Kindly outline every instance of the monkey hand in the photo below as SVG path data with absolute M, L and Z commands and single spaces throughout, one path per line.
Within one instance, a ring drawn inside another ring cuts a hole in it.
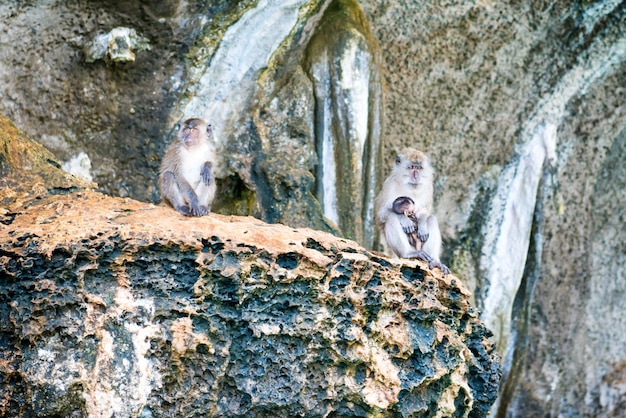
M 415 223 L 408 217 L 403 215 L 399 215 L 399 222 L 404 232 L 408 234 L 414 232 L 416 228 Z
M 423 243 L 424 243 L 428 240 L 429 236 L 429 235 L 428 231 L 423 228 L 419 228 L 418 226 L 416 234 L 419 240 Z
M 209 185 L 211 184 L 213 180 L 212 167 L 212 163 L 208 161 L 203 164 L 200 174 L 202 179 L 202 181 L 205 185 Z

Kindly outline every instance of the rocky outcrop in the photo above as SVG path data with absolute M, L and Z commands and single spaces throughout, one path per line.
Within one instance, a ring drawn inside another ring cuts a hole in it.
M 499 350 L 504 354 L 504 381 L 497 416 L 617 416 L 626 400 L 622 385 L 626 328 L 620 303 L 626 293 L 624 209 L 626 205 L 623 167 L 626 132 L 626 7 L 623 1 L 453 1 L 442 2 L 368 0 L 210 1 L 201 0 L 127 1 L 123 9 L 113 1 L 86 2 L 5 0 L 0 3 L 0 109 L 35 140 L 48 146 L 67 168 L 98 181 L 100 192 L 157 203 L 156 174 L 174 123 L 186 113 L 204 109 L 221 120 L 237 119 L 221 135 L 225 167 L 216 208 L 223 214 L 253 215 L 267 221 L 346 234 L 331 223 L 318 189 L 323 183 L 318 145 L 325 126 L 331 129 L 363 126 L 365 73 L 358 64 L 380 44 L 381 101 L 370 110 L 381 109 L 380 138 L 384 138 L 377 175 L 384 177 L 397 149 L 410 145 L 430 153 L 437 172 L 435 208 L 444 234 L 444 260 L 466 283 L 484 320 L 495 334 Z M 309 62 L 324 62 L 314 39 L 322 39 L 337 77 L 328 81 L 328 95 L 316 95 Z M 84 53 L 96 42 L 117 28 L 126 28 L 148 43 L 123 40 L 100 59 Z M 353 125 L 315 118 L 333 96 L 358 100 L 328 104 L 339 116 L 360 111 Z M 127 44 L 136 59 L 115 61 L 116 47 Z M 349 213 L 362 199 L 340 192 Z M 347 19 L 329 19 L 344 5 Z M 357 128 L 343 138 L 363 138 Z M 355 217 L 346 221 L 354 226 L 364 219 Z M 344 175 L 346 185 L 359 176 Z M 353 174 L 356 164 L 341 172 Z M 374 77 L 368 87 L 378 87 Z
M 85 187 L 55 167 L 56 176 L 43 174 L 35 162 L 31 174 L 43 178 L 41 192 L 21 200 L 8 195 L 12 182 L 0 181 L 4 198 L 0 229 L 0 417 L 74 416 L 119 417 L 211 416 L 215 417 L 370 416 L 486 416 L 497 394 L 501 366 L 489 333 L 468 301 L 469 293 L 458 277 L 429 270 L 421 262 L 391 260 L 324 232 L 268 224 L 252 218 L 215 215 L 198 218 L 185 218 L 170 208 L 102 195 Z M 22 145 L 22 168 L 49 154 L 13 131 L 8 133 L 1 121 L 0 150 L 3 173 L 11 179 L 16 164 L 4 164 Z M 60 194 L 57 177 L 67 179 Z
M 265 0 L 232 2 L 170 1 L 154 7 L 131 1 L 123 11 L 105 2 L 78 5 L 55 1 L 24 6 L 19 2 L 0 3 L 0 16 L 6 23 L 7 36 L 0 39 L 9 54 L 0 58 L 0 79 L 5 86 L 0 97 L 0 109 L 64 161 L 63 166 L 97 182 L 102 193 L 157 203 L 159 199 L 155 174 L 176 123 L 190 117 L 202 117 L 212 124 L 218 155 L 216 169 L 219 198 L 212 207 L 219 213 L 255 216 L 268 222 L 323 230 L 355 240 L 371 249 L 374 245 L 373 198 L 380 183 L 382 93 L 380 50 L 359 4 L 353 0 L 294 0 L 275 2 Z M 12 78 L 16 74 L 48 73 L 51 80 L 34 81 Z M 39 122 L 27 121 L 20 109 L 32 106 Z M 43 59 L 26 62 L 21 58 L 32 53 Z M 332 178 L 316 180 L 316 173 L 332 173 Z M 334 87 L 326 89 L 326 81 L 331 80 Z M 327 65 L 328 71 L 316 67 Z M 312 65 L 311 74 L 304 69 Z

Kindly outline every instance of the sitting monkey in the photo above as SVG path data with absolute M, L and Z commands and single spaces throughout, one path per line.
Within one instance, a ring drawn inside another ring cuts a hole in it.
M 163 201 L 169 204 L 182 214 L 188 216 L 201 216 L 209 214 L 212 202 L 215 195 L 216 185 L 213 173 L 213 167 L 215 159 L 215 151 L 210 139 L 213 129 L 204 120 L 195 118 L 185 120 L 178 131 L 177 137 L 167 150 L 160 167 L 159 186 Z
M 377 224 L 388 246 L 400 258 L 418 258 L 428 262 L 431 268 L 439 267 L 445 275 L 451 271 L 439 261 L 441 249 L 441 235 L 437 219 L 433 214 L 433 171 L 428 158 L 424 153 L 411 148 L 406 148 L 397 157 L 391 173 L 384 183 L 382 188 L 375 201 Z

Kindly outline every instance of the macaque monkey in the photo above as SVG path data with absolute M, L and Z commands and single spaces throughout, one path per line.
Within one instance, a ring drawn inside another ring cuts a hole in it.
M 377 224 L 390 250 L 400 258 L 418 258 L 429 263 L 430 268 L 440 268 L 445 275 L 451 271 L 439 261 L 442 241 L 437 219 L 433 214 L 433 176 L 434 172 L 427 156 L 423 153 L 411 148 L 405 148 L 396 158 L 395 165 L 377 197 L 375 203 Z
M 159 186 L 162 199 L 182 214 L 188 216 L 201 216 L 209 214 L 211 205 L 216 191 L 216 185 L 213 173 L 213 166 L 215 159 L 215 152 L 211 140 L 212 128 L 204 120 L 195 118 L 185 120 L 178 130 L 177 137 L 169 147 L 162 161 L 160 169 Z
M 428 239 L 428 233 L 424 234 L 425 229 L 423 223 L 420 228 L 420 220 L 416 217 L 414 201 L 410 197 L 402 196 L 395 199 L 392 205 L 393 212 L 399 215 L 404 215 L 412 222 L 403 228 L 409 240 L 410 245 L 419 251 L 423 247 L 423 243 Z M 425 218 L 426 217 L 422 217 L 422 223 Z

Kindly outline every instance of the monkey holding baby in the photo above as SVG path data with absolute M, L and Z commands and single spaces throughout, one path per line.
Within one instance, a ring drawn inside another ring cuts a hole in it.
M 439 261 L 442 241 L 437 219 L 433 213 L 433 179 L 434 171 L 427 156 L 420 151 L 410 148 L 405 148 L 396 158 L 395 164 L 390 175 L 385 181 L 382 188 L 375 201 L 376 218 L 377 224 L 388 246 L 399 258 L 417 258 L 429 263 L 430 268 L 439 268 L 445 275 L 451 271 Z
M 178 130 L 177 137 L 168 148 L 160 166 L 159 187 L 162 199 L 183 215 L 190 216 L 202 216 L 210 213 L 211 204 L 215 196 L 216 186 L 213 170 L 215 159 L 215 151 L 211 139 L 212 127 L 203 120 L 195 117 L 184 121 Z

